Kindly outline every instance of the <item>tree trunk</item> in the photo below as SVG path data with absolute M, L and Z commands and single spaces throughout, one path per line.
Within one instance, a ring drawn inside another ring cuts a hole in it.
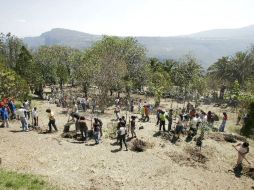
M 63 90 L 63 83 L 64 83 L 62 79 L 60 81 L 60 89 Z
M 43 88 L 41 86 L 40 88 L 35 90 L 34 94 L 38 95 L 40 99 L 43 99 Z
M 74 87 L 74 79 L 72 79 L 71 82 L 71 86 Z
M 85 95 L 85 97 L 88 97 L 88 92 L 89 88 L 87 84 L 85 82 L 83 85 L 83 91 Z

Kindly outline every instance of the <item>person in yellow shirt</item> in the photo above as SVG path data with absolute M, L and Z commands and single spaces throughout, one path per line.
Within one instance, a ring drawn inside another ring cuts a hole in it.
M 49 120 L 48 127 L 49 125 L 49 130 L 50 134 L 52 131 L 52 125 L 53 127 L 55 130 L 56 131 L 58 131 L 57 126 L 56 128 L 54 113 L 50 110 L 52 109 L 47 109 L 46 111 L 48 114 Z

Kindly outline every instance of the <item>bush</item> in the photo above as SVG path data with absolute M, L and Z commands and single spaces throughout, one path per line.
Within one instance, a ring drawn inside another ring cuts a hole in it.
M 245 136 L 249 137 L 254 134 L 254 102 L 250 103 L 250 104 L 248 108 L 248 120 L 247 118 L 244 122 L 244 124 L 241 130 L 241 134 Z

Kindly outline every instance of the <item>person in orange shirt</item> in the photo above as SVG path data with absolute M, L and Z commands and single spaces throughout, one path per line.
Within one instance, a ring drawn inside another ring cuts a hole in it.
M 144 105 L 144 110 L 145 116 L 144 121 L 145 121 L 149 122 L 149 118 L 150 120 L 149 115 L 149 105 Z

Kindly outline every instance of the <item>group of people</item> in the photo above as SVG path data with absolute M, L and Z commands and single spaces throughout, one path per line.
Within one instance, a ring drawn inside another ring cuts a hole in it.
M 159 128 L 159 131 L 164 130 L 162 131 L 174 132 L 178 137 L 182 134 L 196 134 L 197 130 L 204 124 L 209 127 L 213 127 L 215 121 L 217 116 L 209 110 L 206 114 L 203 110 L 198 111 L 193 107 L 188 104 L 186 109 L 181 110 L 181 112 L 175 113 L 173 109 L 167 111 L 158 107 L 156 115 L 157 120 L 156 124 Z M 29 126 L 38 127 L 39 124 L 38 119 L 39 114 L 37 108 L 35 107 L 31 110 L 31 102 L 26 99 L 20 107 L 17 109 L 13 99 L 3 99 L 0 103 L 0 113 L 3 127 L 10 127 L 9 122 L 10 119 L 18 119 L 21 123 L 23 131 L 29 131 Z M 123 143 L 127 152 L 128 148 L 126 139 L 130 131 L 131 138 L 136 138 L 136 132 L 135 132 L 137 116 L 132 115 L 130 118 L 129 127 L 127 127 L 126 117 L 120 115 L 120 100 L 116 98 L 115 105 L 115 114 L 118 122 L 117 125 L 117 142 L 122 150 Z M 80 131 L 82 140 L 87 141 L 88 137 L 88 126 L 86 122 L 87 119 L 83 116 L 80 116 L 78 106 L 75 102 L 70 112 L 71 121 L 72 119 L 75 123 L 76 129 Z M 96 144 L 99 144 L 103 134 L 102 128 L 103 124 L 102 120 L 96 117 L 92 120 L 92 133 Z M 240 166 L 247 153 L 249 152 L 249 144 L 245 142 L 234 146 L 238 152 L 237 167 Z M 144 122 L 149 121 L 149 115 L 151 112 L 151 106 L 145 102 L 143 106 L 141 98 L 138 102 L 138 109 L 141 114 L 141 120 Z M 48 125 L 48 132 L 52 132 L 52 129 L 57 130 L 55 115 L 51 109 L 47 109 L 46 112 L 48 115 L 49 120 Z M 223 112 L 222 122 L 219 128 L 219 132 L 224 132 L 228 117 L 226 112 Z M 88 101 L 85 99 L 80 102 L 84 111 L 86 111 Z M 130 100 L 130 111 L 134 113 L 134 101 Z M 175 119 L 175 125 L 173 125 L 173 120 Z M 167 124 L 167 130 L 166 127 L 166 122 Z M 174 118 L 175 114 L 176 118 Z
M 187 110 L 183 109 L 180 114 L 176 114 L 176 118 L 175 131 L 177 134 L 192 130 L 197 130 L 201 123 L 205 123 L 208 127 L 212 128 L 214 125 L 215 120 L 218 120 L 218 116 L 213 113 L 210 110 L 206 113 L 202 110 L 198 112 L 197 110 L 193 108 L 188 112 Z M 157 121 L 156 125 L 159 125 L 159 130 L 163 129 L 163 131 L 167 131 L 165 126 L 167 120 L 168 126 L 167 132 L 172 130 L 173 118 L 174 113 L 173 112 L 173 108 L 168 111 L 166 111 L 158 107 L 156 117 L 157 117 Z M 223 117 L 222 122 L 218 130 L 221 132 L 224 132 L 226 124 L 228 117 L 226 112 L 223 112 Z
M 9 98 L 3 98 L 3 99 L 0 103 L 0 115 L 2 122 L 2 127 L 7 127 L 8 129 L 9 125 L 9 120 L 16 119 L 16 106 L 13 99 L 12 98 L 8 99 Z
M 31 109 L 31 102 L 27 100 L 26 100 L 18 107 L 16 106 L 15 101 L 13 98 L 4 98 L 0 103 L 0 114 L 2 122 L 2 127 L 10 127 L 10 125 L 9 121 L 12 120 L 19 120 L 21 124 L 22 131 L 28 132 L 30 127 L 37 127 L 39 126 L 38 111 L 36 107 L 35 107 Z

